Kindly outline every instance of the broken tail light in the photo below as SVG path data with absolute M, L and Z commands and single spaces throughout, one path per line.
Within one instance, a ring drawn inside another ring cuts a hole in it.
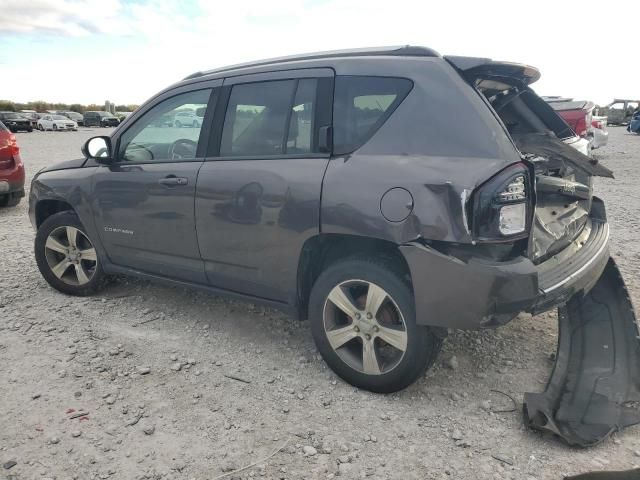
M 522 163 L 518 163 L 506 168 L 479 187 L 472 196 L 471 207 L 472 230 L 475 239 L 482 241 L 511 241 L 526 237 L 528 233 L 529 220 L 532 213 L 532 185 L 529 171 L 526 165 Z

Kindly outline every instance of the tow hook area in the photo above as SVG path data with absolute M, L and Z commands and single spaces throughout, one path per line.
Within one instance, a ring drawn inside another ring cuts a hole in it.
M 591 291 L 585 296 L 576 295 L 564 306 L 559 309 L 559 340 L 555 366 L 544 393 L 524 393 L 524 421 L 531 428 L 554 433 L 573 446 L 587 447 L 601 442 L 613 432 L 640 422 L 640 341 L 634 311 L 623 280 L 614 260 L 610 259 L 601 277 Z

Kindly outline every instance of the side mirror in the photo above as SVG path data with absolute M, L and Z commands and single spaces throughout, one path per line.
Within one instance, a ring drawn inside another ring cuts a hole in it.
M 107 165 L 113 163 L 112 151 L 111 148 L 111 139 L 107 136 L 97 136 L 89 139 L 83 146 L 81 150 L 86 159 L 93 159 L 98 163 Z

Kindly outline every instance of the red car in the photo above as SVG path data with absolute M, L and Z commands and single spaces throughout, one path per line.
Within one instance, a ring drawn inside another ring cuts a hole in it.
M 15 135 L 0 121 L 0 207 L 17 205 L 24 196 L 25 173 L 24 166 L 21 159 Z
M 592 113 L 595 103 L 588 101 L 576 101 L 570 98 L 554 97 L 543 97 L 574 131 L 578 136 L 590 139 L 591 135 L 592 119 Z

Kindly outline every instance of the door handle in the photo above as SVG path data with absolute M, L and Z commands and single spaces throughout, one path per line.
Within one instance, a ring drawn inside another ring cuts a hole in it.
M 168 176 L 159 180 L 158 183 L 164 186 L 180 186 L 187 185 L 188 183 L 188 179 L 184 177 L 178 177 L 171 175 L 173 176 Z

